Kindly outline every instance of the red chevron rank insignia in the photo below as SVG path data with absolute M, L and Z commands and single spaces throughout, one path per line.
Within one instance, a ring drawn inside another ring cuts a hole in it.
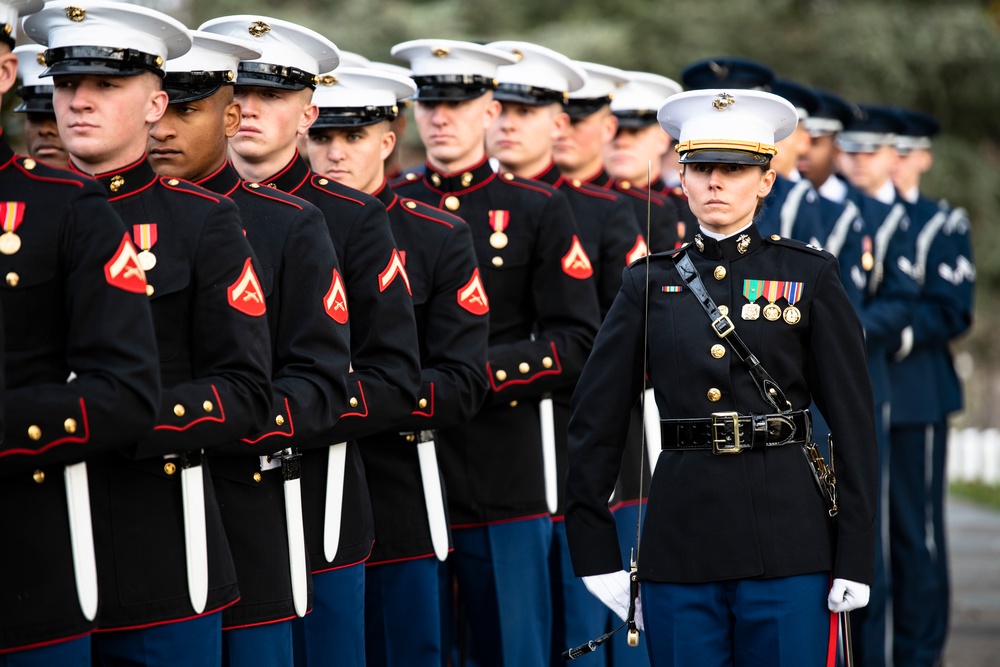
M 266 308 L 262 289 L 258 279 L 253 269 L 251 259 L 247 258 L 240 276 L 237 281 L 228 287 L 227 294 L 229 304 L 238 311 L 254 317 L 264 315 Z
M 638 235 L 634 247 L 626 254 L 626 265 L 630 264 L 634 261 L 648 255 L 648 247 L 645 241 L 641 235 Z
M 574 235 L 572 240 L 572 244 L 570 249 L 562 259 L 562 267 L 564 272 L 569 276 L 576 279 L 586 279 L 592 276 L 593 272 L 591 263 L 578 237 Z
M 131 293 L 146 294 L 146 279 L 145 274 L 139 263 L 138 256 L 126 233 L 113 257 L 104 265 L 104 271 L 107 282 L 111 285 Z
M 489 306 L 488 299 L 483 286 L 478 268 L 475 268 L 469 281 L 457 291 L 457 297 L 458 303 L 462 308 L 475 315 L 486 315 L 489 311 Z
M 393 282 L 397 276 L 401 277 L 405 284 L 408 294 L 412 295 L 409 280 L 405 270 L 402 258 L 397 249 L 393 249 L 392 255 L 385 269 L 379 274 L 379 286 L 380 292 L 384 292 Z
M 324 299 L 324 307 L 327 314 L 335 321 L 340 324 L 346 324 L 348 320 L 348 311 L 346 293 L 341 276 L 338 271 L 334 268 L 332 282 L 330 288 Z

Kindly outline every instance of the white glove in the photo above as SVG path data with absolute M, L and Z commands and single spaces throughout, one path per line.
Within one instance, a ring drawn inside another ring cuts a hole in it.
M 870 589 L 868 585 L 844 579 L 838 578 L 833 580 L 828 599 L 828 607 L 830 611 L 836 613 L 847 612 L 864 607 L 869 603 Z
M 596 575 L 584 576 L 583 581 L 588 591 L 619 616 L 622 621 L 627 620 L 630 601 L 630 573 L 624 570 Z M 640 631 L 644 629 L 640 595 L 636 600 L 635 622 L 637 627 Z

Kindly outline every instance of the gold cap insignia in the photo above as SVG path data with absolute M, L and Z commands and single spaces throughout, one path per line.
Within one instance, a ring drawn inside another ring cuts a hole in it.
M 717 110 L 723 111 L 735 104 L 735 99 L 729 93 L 720 93 L 713 102 L 713 107 Z
M 393 105 L 391 109 L 391 110 L 393 114 L 397 114 L 399 111 L 398 105 Z
M 86 15 L 86 10 L 78 7 L 68 6 L 65 10 L 66 17 L 73 22 L 82 22 Z
M 12 25 L 8 24 L 4 24 L 3 31 L 5 35 L 10 36 L 12 32 L 13 28 Z
M 444 58 L 450 55 L 450 49 L 443 47 L 437 47 L 432 50 L 432 55 L 438 58 Z
M 335 85 L 338 81 L 337 77 L 331 74 L 325 74 L 317 77 L 317 84 L 327 86 L 331 86 Z
M 36 61 L 38 65 L 42 66 L 46 66 L 45 53 L 44 51 L 41 51 L 36 54 Z
M 524 57 L 524 53 L 520 50 L 518 49 L 514 49 L 513 48 L 512 53 L 516 58 L 518 62 L 522 61 Z
M 258 20 L 251 24 L 248 29 L 249 34 L 255 38 L 259 38 L 271 31 L 270 26 L 265 22 Z

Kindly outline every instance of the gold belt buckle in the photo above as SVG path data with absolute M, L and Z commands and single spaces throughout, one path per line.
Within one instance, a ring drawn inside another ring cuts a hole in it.
M 739 414 L 735 412 L 717 412 L 712 414 L 712 448 L 713 454 L 733 454 L 740 453 L 742 449 L 739 425 Z

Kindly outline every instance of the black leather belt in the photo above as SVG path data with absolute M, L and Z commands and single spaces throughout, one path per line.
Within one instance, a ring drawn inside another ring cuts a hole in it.
M 711 418 L 687 419 L 670 419 L 661 421 L 662 449 L 670 451 L 710 450 L 715 454 L 735 454 L 744 450 L 795 444 L 806 444 L 811 441 L 811 415 L 807 409 L 776 414 L 756 415 L 741 415 L 735 412 L 713 413 Z

